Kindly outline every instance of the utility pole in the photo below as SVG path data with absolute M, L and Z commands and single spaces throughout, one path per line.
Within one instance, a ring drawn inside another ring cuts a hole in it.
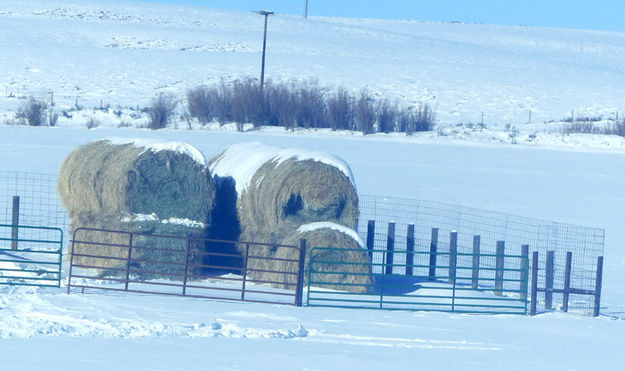
M 264 10 L 262 11 L 256 11 L 256 14 L 257 13 L 264 16 L 264 28 L 263 41 L 262 58 L 261 69 L 260 88 L 262 94 L 264 87 L 264 81 L 265 59 L 266 44 L 267 28 L 267 19 L 269 15 L 273 15 L 276 13 L 269 11 Z
M 304 16 L 305 20 L 307 18 L 308 8 L 308 0 L 305 0 Z

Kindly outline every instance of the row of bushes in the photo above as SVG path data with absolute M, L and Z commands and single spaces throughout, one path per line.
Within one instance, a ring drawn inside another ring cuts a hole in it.
M 588 121 L 582 122 L 576 122 L 564 125 L 561 130 L 562 133 L 567 135 L 576 133 L 587 134 L 595 134 L 614 135 L 618 136 L 625 137 L 625 119 L 621 120 L 618 120 L 606 125 L 597 125 L 593 122 Z
M 267 82 L 263 87 L 253 78 L 243 78 L 227 84 L 224 80 L 213 86 L 201 86 L 187 90 L 186 101 L 189 116 L 204 124 L 214 121 L 224 124 L 234 122 L 241 131 L 245 123 L 252 123 L 255 127 L 270 126 L 280 126 L 287 129 L 302 128 L 329 128 L 333 130 L 351 130 L 369 134 L 377 132 L 404 132 L 409 134 L 418 131 L 427 131 L 432 129 L 435 119 L 434 113 L 426 103 L 416 108 L 402 108 L 386 99 L 376 99 L 366 88 L 355 95 L 341 88 L 333 92 L 321 87 L 315 82 Z

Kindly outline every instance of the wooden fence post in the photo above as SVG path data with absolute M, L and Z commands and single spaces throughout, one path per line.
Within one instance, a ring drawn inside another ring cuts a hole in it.
M 300 243 L 300 251 L 298 267 L 298 276 L 296 292 L 295 299 L 295 305 L 299 307 L 303 306 L 303 292 L 305 273 L 304 275 L 305 268 L 306 246 L 306 240 L 301 238 Z
M 503 296 L 504 263 L 505 245 L 505 241 L 497 241 L 496 246 L 496 259 L 495 282 L 495 295 L 499 296 Z
M 530 315 L 536 315 L 537 311 L 537 293 L 538 289 L 537 285 L 538 279 L 538 252 L 534 251 L 532 255 L 532 272 L 531 295 L 531 300 Z
M 369 253 L 370 259 L 373 260 L 373 253 L 375 241 L 375 220 L 370 220 L 368 221 L 367 230 L 367 249 Z
M 438 228 L 432 228 L 431 239 L 430 251 L 429 268 L 429 280 L 432 281 L 436 280 L 436 274 L 437 256 L 438 234 Z
M 455 285 L 456 279 L 457 255 L 457 235 L 458 235 L 456 231 L 450 232 L 449 263 L 449 283 Z
M 555 251 L 547 251 L 546 255 L 545 278 L 545 310 L 552 310 L 553 287 L 554 281 L 554 263 Z
M 19 196 L 13 196 L 12 201 L 12 213 L 11 244 L 11 249 L 16 250 L 18 249 L 18 241 L 19 235 L 18 230 L 19 220 L 20 198 Z
M 478 235 L 473 235 L 473 245 L 472 268 L 472 288 L 476 290 L 479 286 L 479 277 L 480 255 L 480 247 L 481 237 Z
M 597 258 L 597 268 L 596 275 L 595 294 L 594 307 L 593 316 L 595 317 L 599 316 L 600 312 L 600 303 L 602 284 L 603 257 L 602 255 Z
M 566 262 L 564 282 L 563 299 L 563 303 L 562 310 L 567 313 L 568 310 L 569 303 L 570 285 L 571 268 L 572 258 L 572 252 L 567 252 L 566 258 Z
M 520 277 L 520 288 L 519 288 L 521 300 L 525 301 L 527 300 L 528 280 L 529 249 L 529 245 L 525 244 L 521 246 Z
M 395 222 L 388 222 L 388 228 L 387 243 L 386 256 L 387 254 L 385 269 L 385 274 L 392 274 L 393 270 L 394 256 L 395 234 Z
M 414 254 L 414 250 L 415 240 L 414 236 L 415 226 L 414 224 L 409 224 L 407 228 L 407 233 L 406 248 L 407 252 L 406 257 L 406 276 L 413 276 Z

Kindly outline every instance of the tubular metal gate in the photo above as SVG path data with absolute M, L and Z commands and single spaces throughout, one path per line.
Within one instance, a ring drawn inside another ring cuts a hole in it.
M 51 287 L 60 287 L 62 263 L 63 232 L 60 228 L 16 225 L 0 224 L 0 285 Z
M 301 306 L 302 300 L 303 278 L 303 246 L 274 245 L 177 236 L 127 232 L 123 231 L 87 228 L 76 228 L 71 243 L 71 254 L 67 289 L 69 294 L 72 288 L 107 290 L 192 297 L 210 299 L 297 305 Z M 271 257 L 276 248 L 286 252 L 287 258 Z
M 381 263 L 371 263 L 372 283 L 348 283 L 363 280 L 356 277 L 350 280 L 349 276 L 362 276 L 370 273 L 354 273 L 358 264 L 344 259 L 328 260 L 327 256 L 335 256 L 348 250 L 325 247 L 316 247 L 310 250 L 307 268 L 308 288 L 306 301 L 308 306 L 430 311 L 495 314 L 527 314 L 528 300 L 528 273 L 529 265 L 527 255 L 483 254 L 463 253 L 455 251 L 449 252 L 424 252 L 395 250 L 394 255 L 405 255 L 401 263 L 395 263 L 385 260 Z M 498 260 L 496 268 L 470 264 L 479 259 L 484 260 Z M 373 250 L 387 256 L 387 250 Z M 344 286 L 344 291 L 329 289 Z M 433 265 L 421 261 L 435 262 Z

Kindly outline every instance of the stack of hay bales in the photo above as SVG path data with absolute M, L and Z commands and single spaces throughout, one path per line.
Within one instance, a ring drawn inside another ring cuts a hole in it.
M 210 170 L 216 176 L 217 199 L 232 200 L 230 205 L 218 205 L 221 220 L 227 215 L 238 218 L 227 224 L 235 227 L 226 238 L 249 242 L 266 243 L 275 246 L 282 244 L 299 246 L 299 238 L 307 238 L 309 247 L 318 246 L 352 249 L 359 244 L 347 236 L 357 236 L 355 230 L 358 217 L 358 200 L 352 173 L 348 165 L 340 159 L 323 153 L 294 149 L 282 149 L 257 143 L 243 143 L 231 146 L 210 161 Z M 291 286 L 291 282 L 284 282 L 271 272 L 256 272 L 253 270 L 271 270 L 282 271 L 287 268 L 290 273 L 298 270 L 290 262 L 256 259 L 249 259 L 250 277 L 265 281 L 283 282 L 277 286 Z M 256 248 L 255 254 L 271 258 L 280 258 L 298 259 L 298 250 L 276 247 Z M 317 222 L 332 223 L 352 232 L 346 234 L 330 228 L 297 232 L 301 226 Z M 362 254 L 358 253 L 349 256 L 355 264 L 370 260 L 365 250 Z M 361 280 L 363 284 L 372 283 L 370 274 L 361 277 L 344 277 L 343 281 Z M 351 286 L 343 285 L 342 289 L 353 291 Z M 236 194 L 237 197 L 220 196 Z M 356 291 L 363 290 L 360 286 Z
M 203 156 L 197 149 L 187 144 L 174 142 L 157 143 L 140 140 L 106 139 L 81 146 L 71 153 L 62 164 L 58 185 L 58 190 L 72 220 L 71 227 L 72 232 L 79 227 L 96 228 L 153 234 L 162 234 L 201 239 L 205 238 L 215 197 L 215 186 Z M 144 276 L 177 278 L 184 270 L 186 244 L 184 240 L 160 239 L 147 236 L 138 236 L 133 242 L 133 258 L 182 264 L 178 266 L 149 263 L 137 264 L 135 269 Z M 128 248 L 115 246 L 79 244 L 75 246 L 76 254 L 82 252 L 115 258 L 127 258 Z M 94 231 L 81 234 L 80 240 L 127 245 L 129 241 L 127 235 Z M 77 257 L 74 261 L 78 264 L 118 268 L 127 264 L 123 260 Z M 192 242 L 191 251 L 203 251 L 203 241 Z M 140 246 L 181 251 L 176 253 L 142 249 Z M 195 254 L 190 261 L 201 264 L 201 255 Z

